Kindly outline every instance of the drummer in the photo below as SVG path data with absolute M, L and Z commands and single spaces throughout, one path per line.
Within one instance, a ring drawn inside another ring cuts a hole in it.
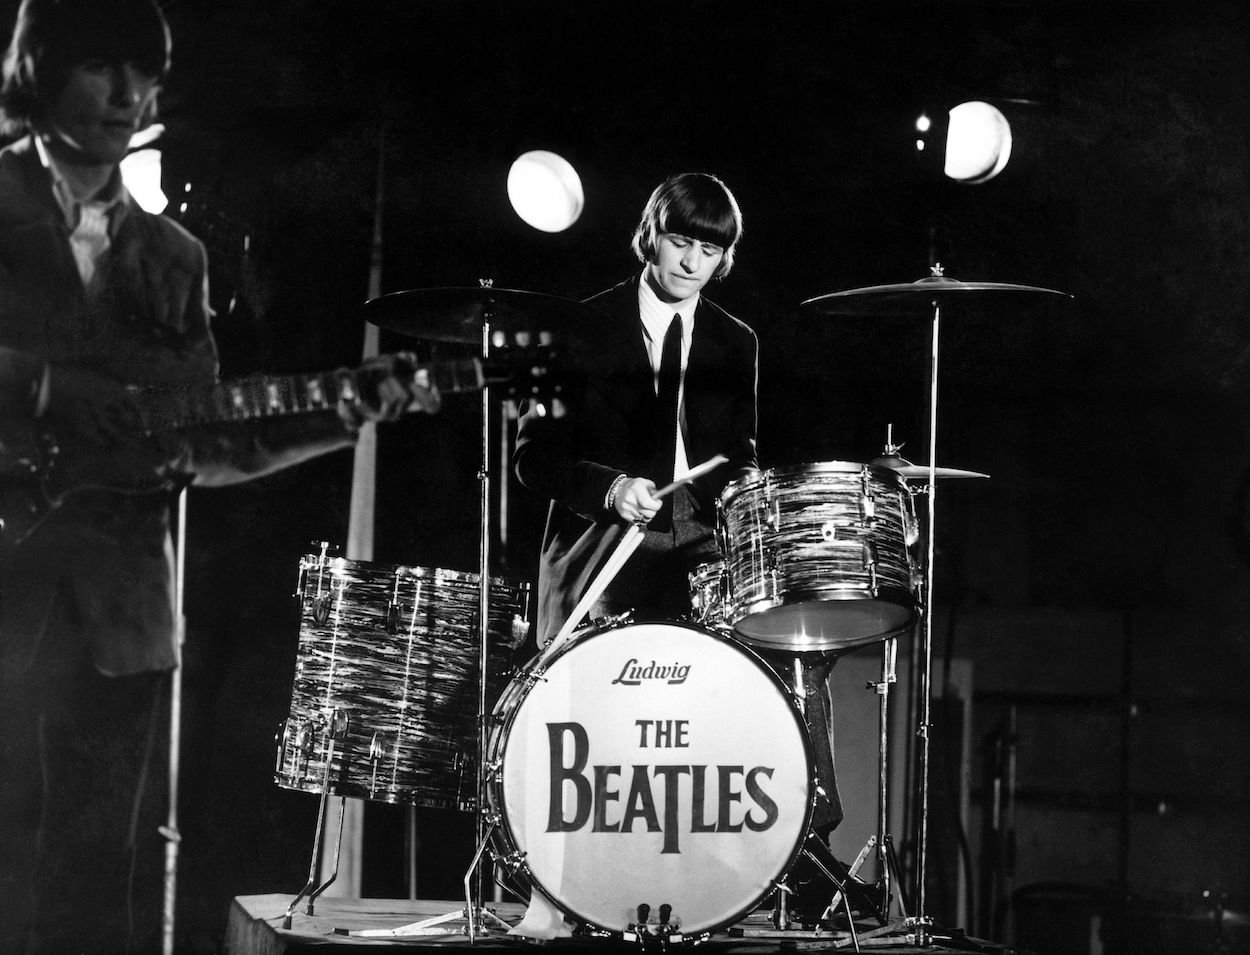
M 705 173 L 682 173 L 658 185 L 646 203 L 631 243 L 642 271 L 588 300 L 601 311 L 601 321 L 572 346 L 570 360 L 583 384 L 569 399 L 569 413 L 557 418 L 532 405 L 522 417 L 514 462 L 521 483 L 551 499 L 540 558 L 537 619 L 539 645 L 547 643 L 560 629 L 629 525 L 646 524 L 644 539 L 589 612 L 591 619 L 633 611 L 637 621 L 686 618 L 690 610 L 688 571 L 718 556 L 714 532 L 717 498 L 729 481 L 756 470 L 758 343 L 754 331 L 701 294 L 707 285 L 729 274 L 743 230 L 742 217 L 734 196 L 719 178 Z M 807 668 L 806 705 L 823 793 L 812 826 L 823 841 L 843 817 L 832 762 L 827 681 L 830 664 Z M 661 499 L 657 490 L 718 453 L 728 462 Z

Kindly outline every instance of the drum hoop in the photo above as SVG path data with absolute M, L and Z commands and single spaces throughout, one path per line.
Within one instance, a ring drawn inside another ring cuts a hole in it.
M 477 585 L 481 576 L 477 573 L 443 568 L 358 560 L 336 556 L 325 558 L 324 565 L 329 572 L 355 570 L 405 578 L 415 578 Z M 508 587 L 524 594 L 532 588 L 528 580 L 498 576 L 490 576 L 491 586 Z M 316 569 L 322 566 L 323 560 L 319 554 L 306 554 L 301 558 L 300 569 Z
M 857 474 L 866 470 L 873 476 L 902 490 L 906 490 L 906 482 L 896 470 L 877 465 L 842 461 L 818 461 L 771 468 L 731 482 L 723 489 L 717 503 L 724 508 L 728 508 L 736 497 L 766 483 L 774 483 L 800 477 L 839 474 Z
M 541 671 L 532 671 L 530 666 L 542 657 L 541 652 L 524 665 L 501 694 L 492 714 L 493 728 L 484 757 L 490 765 L 498 767 L 488 784 L 488 802 L 493 795 L 498 805 L 491 807 L 499 818 L 494 831 L 503 844 L 497 846 L 505 857 L 521 847 L 515 836 L 503 797 L 503 752 L 523 703 L 542 680 L 542 674 L 574 648 L 605 634 L 632 627 L 658 624 L 699 632 L 738 650 L 772 682 L 795 722 L 807 768 L 807 794 L 800 833 L 780 872 L 770 874 L 768 885 L 759 895 L 747 902 L 725 922 L 698 931 L 697 936 L 704 937 L 735 922 L 765 899 L 776 882 L 793 868 L 807 838 L 818 795 L 818 786 L 815 778 L 813 749 L 805 719 L 792 689 L 755 649 L 731 635 L 692 622 L 645 619 L 636 621 L 618 622 L 608 626 L 588 626 L 577 632 L 559 648 Z M 556 897 L 535 875 L 527 862 L 521 861 L 518 871 L 525 872 L 532 891 L 538 891 L 554 905 L 583 925 L 613 937 L 620 937 L 623 932 L 602 925 L 578 911 L 568 900 Z M 514 702 L 508 713 L 500 713 L 505 704 Z M 521 687 L 516 694 L 511 693 L 513 686 Z

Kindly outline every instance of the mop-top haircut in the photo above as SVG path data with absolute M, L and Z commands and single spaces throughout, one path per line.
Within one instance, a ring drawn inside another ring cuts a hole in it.
M 0 130 L 11 135 L 37 127 L 47 106 L 59 95 L 71 68 L 95 61 L 113 65 L 128 63 L 162 83 L 169 72 L 171 43 L 167 21 L 155 0 L 23 0 L 17 15 L 13 35 L 4 59 L 0 95 Z
M 632 247 L 639 260 L 646 263 L 652 260 L 658 235 L 662 233 L 674 233 L 720 246 L 725 253 L 713 277 L 722 278 L 729 273 L 733 263 L 735 247 L 743 232 L 741 212 L 731 192 L 719 178 L 705 173 L 684 173 L 671 177 L 655 189 L 645 206 L 632 240 Z

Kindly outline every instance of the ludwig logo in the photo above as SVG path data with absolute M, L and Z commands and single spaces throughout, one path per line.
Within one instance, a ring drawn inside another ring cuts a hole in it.
M 618 676 L 611 683 L 637 687 L 645 681 L 662 681 L 672 685 L 684 683 L 691 669 L 690 664 L 680 664 L 662 665 L 653 660 L 643 665 L 636 658 L 630 658 L 623 666 Z

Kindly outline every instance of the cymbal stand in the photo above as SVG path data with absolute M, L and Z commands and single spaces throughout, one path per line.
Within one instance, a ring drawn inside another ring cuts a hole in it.
M 476 714 L 476 742 L 475 851 L 464 877 L 465 908 L 392 929 L 372 930 L 355 930 L 343 933 L 351 936 L 376 938 L 444 934 L 466 934 L 472 944 L 483 932 L 483 921 L 490 920 L 496 927 L 509 928 L 508 924 L 482 907 L 484 884 L 480 864 L 496 822 L 487 818 L 487 776 L 485 764 L 489 713 L 487 709 L 490 635 L 491 497 L 490 463 L 492 403 L 489 386 L 481 390 L 481 415 L 479 480 L 479 537 L 478 644 L 479 675 Z M 480 345 L 482 361 L 489 360 L 492 341 L 492 311 L 488 303 L 482 314 Z M 433 927 L 460 919 L 466 923 L 463 929 L 438 929 Z M 481 289 L 490 289 L 494 280 L 479 279 Z
M 918 947 L 928 947 L 932 942 L 932 919 L 926 912 L 929 745 L 931 722 L 932 609 L 933 605 L 937 475 L 938 392 L 941 313 L 940 300 L 935 296 L 930 301 L 932 308 L 928 401 L 929 459 L 925 490 L 928 500 L 923 583 L 919 605 L 921 632 L 917 686 L 912 687 L 919 700 L 916 734 L 918 741 L 918 778 L 916 784 L 916 817 L 915 916 L 903 916 L 903 924 L 914 930 L 906 935 Z M 882 680 L 877 689 L 881 697 L 880 711 L 881 733 L 880 831 L 881 873 L 888 889 L 891 868 L 897 882 L 898 875 L 892 842 L 887 832 L 885 813 L 888 694 L 888 684 L 894 682 L 895 651 L 888 647 L 883 662 Z M 891 434 L 887 444 L 887 455 L 894 450 Z M 934 275 L 941 275 L 941 265 L 933 266 Z M 890 905 L 887 893 L 884 904 Z
M 929 472 L 927 484 L 928 501 L 924 585 L 921 607 L 920 683 L 918 689 L 920 704 L 920 717 L 917 732 L 919 739 L 919 760 L 915 916 L 917 946 L 929 945 L 932 920 L 926 913 L 926 887 L 928 820 L 928 778 L 930 757 L 932 634 L 937 481 L 936 477 L 941 304 L 935 297 L 932 302 L 931 346 L 929 384 Z

